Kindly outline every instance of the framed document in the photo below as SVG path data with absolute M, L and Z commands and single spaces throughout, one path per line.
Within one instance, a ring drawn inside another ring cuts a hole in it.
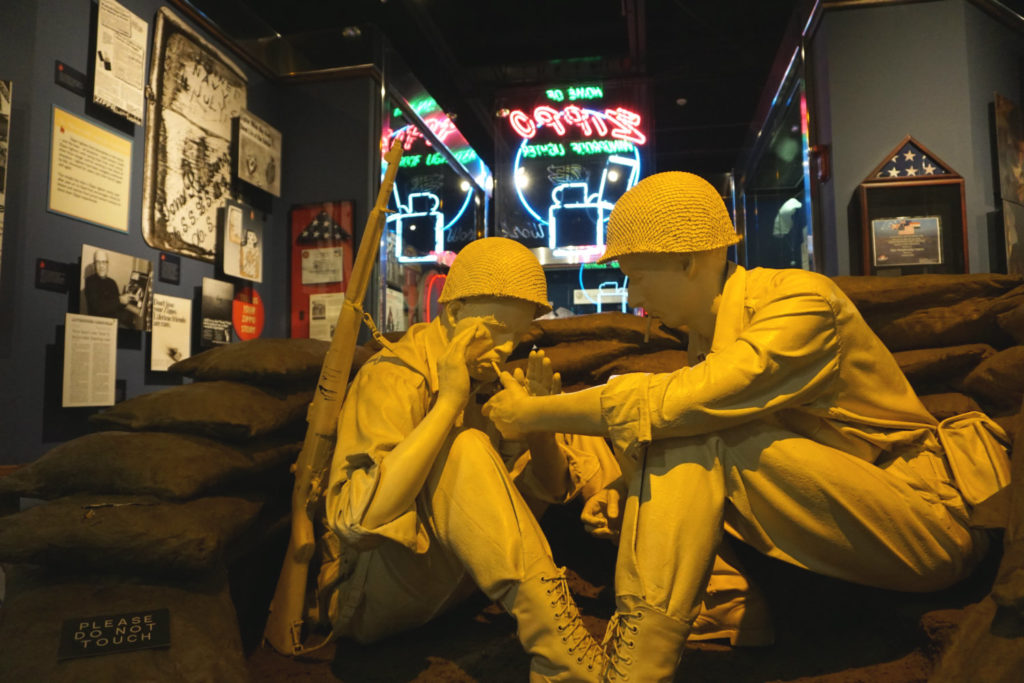
M 902 217 L 874 219 L 871 223 L 873 267 L 912 266 L 939 264 L 943 263 L 941 220 L 939 216 L 924 216 L 922 217 Z

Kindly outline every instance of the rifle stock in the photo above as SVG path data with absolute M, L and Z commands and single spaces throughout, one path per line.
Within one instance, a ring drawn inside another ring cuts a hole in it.
M 308 427 L 302 448 L 293 467 L 295 478 L 291 504 L 291 526 L 289 542 L 264 631 L 264 640 L 282 654 L 297 655 L 306 650 L 302 642 L 302 627 L 304 623 L 309 566 L 315 549 L 313 518 L 323 478 L 329 474 L 327 470 L 334 447 L 338 415 L 348 381 L 361 320 L 361 308 L 378 253 L 389 200 L 402 154 L 402 146 L 396 142 L 385 156 L 388 165 L 374 207 L 369 214 L 351 274 L 345 298 L 330 346 L 324 360 L 314 396 L 307 413 Z

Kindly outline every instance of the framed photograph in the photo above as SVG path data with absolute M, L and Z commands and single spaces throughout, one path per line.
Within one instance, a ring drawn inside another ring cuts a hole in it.
M 995 92 L 994 97 L 994 115 L 996 146 L 998 161 L 1000 199 L 1008 201 L 1024 204 L 1024 119 L 1017 103 Z
M 229 199 L 235 198 L 232 180 L 232 124 L 247 105 L 247 79 L 240 68 L 188 26 L 166 7 L 161 7 L 156 15 L 149 84 L 152 96 L 147 102 L 142 225 L 144 239 L 153 248 L 214 263 L 217 252 L 217 213 Z
M 354 208 L 354 201 L 336 201 L 294 206 L 290 212 L 291 235 L 291 318 L 290 333 L 292 338 L 307 338 L 311 336 L 310 318 L 311 304 L 313 295 L 344 293 L 353 261 L 352 241 Z M 319 329 L 317 338 L 323 338 L 323 332 Z
M 236 157 L 237 163 L 236 171 L 238 178 L 275 196 L 280 196 L 280 179 L 282 136 L 279 131 L 247 110 L 243 110 L 238 117 L 238 148 Z
M 148 260 L 84 244 L 82 250 L 80 293 L 80 310 L 82 314 L 117 319 L 119 328 L 139 330 L 151 330 L 153 262 Z
M 222 268 L 225 275 L 236 277 L 256 282 L 262 282 L 263 241 L 264 227 L 263 215 L 253 208 L 242 203 L 229 200 L 222 211 L 222 221 L 223 225 L 221 242 Z
M 939 216 L 923 216 L 921 217 L 900 217 L 875 219 L 871 221 L 872 229 L 873 263 L 875 267 L 937 265 L 943 262 L 941 220 Z

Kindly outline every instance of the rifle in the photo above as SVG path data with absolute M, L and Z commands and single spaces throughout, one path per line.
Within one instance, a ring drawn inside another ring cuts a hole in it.
M 302 632 L 305 616 L 309 567 L 315 548 L 313 519 L 334 449 L 338 416 L 349 378 L 357 336 L 363 316 L 362 305 L 374 264 L 377 260 L 388 203 L 403 151 L 397 141 L 385 156 L 388 165 L 375 204 L 368 217 L 333 337 L 324 360 L 314 396 L 307 413 L 308 427 L 302 448 L 292 469 L 295 475 L 291 506 L 291 529 L 289 542 L 264 631 L 264 639 L 280 653 L 290 655 L 303 654 Z

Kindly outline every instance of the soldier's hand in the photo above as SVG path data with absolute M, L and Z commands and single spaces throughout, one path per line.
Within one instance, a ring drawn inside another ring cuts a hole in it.
M 480 335 L 486 334 L 478 318 L 466 318 L 456 326 L 446 350 L 439 360 L 437 366 L 439 387 L 438 402 L 445 402 L 461 410 L 466 406 L 470 392 L 470 376 L 468 371 L 466 354 L 469 344 Z
M 520 367 L 515 369 L 514 378 L 524 387 L 531 396 L 540 396 L 553 395 L 561 393 L 561 378 L 559 373 L 554 372 L 550 359 L 544 354 L 543 350 L 532 350 L 529 356 L 525 375 Z
M 596 537 L 608 539 L 617 543 L 621 532 L 623 493 L 614 485 L 610 485 L 597 493 L 585 502 L 581 515 L 581 519 L 587 532 Z

